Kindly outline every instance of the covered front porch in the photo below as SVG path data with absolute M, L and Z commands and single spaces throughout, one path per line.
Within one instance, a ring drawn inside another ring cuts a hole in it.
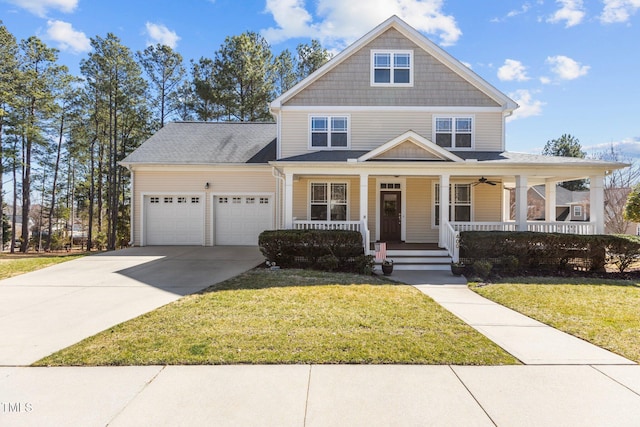
M 548 221 L 527 221 L 527 191 L 530 186 L 545 183 L 546 193 L 545 218 L 554 218 L 556 184 L 563 179 L 525 175 L 487 175 L 475 174 L 425 173 L 424 169 L 404 170 L 404 175 L 389 175 L 379 170 L 355 173 L 351 170 L 340 173 L 319 173 L 308 168 L 302 170 L 287 168 L 282 175 L 282 198 L 279 227 L 294 229 L 339 229 L 357 231 L 362 234 L 365 251 L 372 254 L 372 243 L 379 241 L 391 243 L 426 244 L 445 248 L 455 262 L 458 258 L 457 242 L 460 231 L 523 231 L 583 234 L 598 234 L 604 231 L 603 175 L 590 175 L 591 191 L 591 214 L 589 222 Z M 515 192 L 515 203 L 509 194 Z M 439 203 L 447 199 L 450 203 Z

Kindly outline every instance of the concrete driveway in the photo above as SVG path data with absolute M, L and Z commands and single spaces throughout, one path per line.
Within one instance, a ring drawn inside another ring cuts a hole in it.
M 85 257 L 12 278 L 0 282 L 0 366 L 20 366 L 29 365 L 48 355 L 108 328 L 236 275 L 260 264 L 264 259 L 257 247 L 145 247 L 127 249 Z

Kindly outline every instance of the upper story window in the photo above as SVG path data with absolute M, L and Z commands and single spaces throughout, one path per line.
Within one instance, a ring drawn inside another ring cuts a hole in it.
M 583 214 L 582 207 L 581 205 L 574 205 L 573 208 L 573 216 L 576 217 L 582 217 Z
M 435 141 L 437 145 L 446 148 L 472 148 L 473 144 L 473 117 L 435 117 Z
M 413 51 L 386 51 L 374 50 L 372 53 L 371 63 L 372 67 L 371 74 L 371 86 L 413 86 Z
M 348 131 L 348 116 L 311 116 L 310 120 L 311 124 L 310 146 L 313 148 L 348 148 L 349 144 Z

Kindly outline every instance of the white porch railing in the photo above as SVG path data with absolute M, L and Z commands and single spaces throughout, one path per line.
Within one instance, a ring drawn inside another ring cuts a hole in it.
M 591 235 L 596 234 L 595 224 L 590 222 L 553 222 L 527 221 L 527 230 L 535 232 L 560 233 L 568 234 Z
M 459 262 L 459 231 L 455 230 L 452 223 L 448 222 L 445 224 L 444 235 L 444 247 L 448 252 L 451 257 L 453 262 Z
M 517 224 L 514 222 L 450 222 L 450 223 L 454 230 L 459 232 L 464 231 L 517 231 Z
M 361 221 L 316 221 L 298 220 L 293 221 L 293 229 L 304 230 L 312 229 L 319 230 L 340 230 L 361 231 Z
M 293 228 L 299 230 L 339 230 L 358 231 L 362 236 L 364 251 L 367 256 L 370 252 L 370 232 L 365 221 L 317 221 L 295 220 L 293 223 Z

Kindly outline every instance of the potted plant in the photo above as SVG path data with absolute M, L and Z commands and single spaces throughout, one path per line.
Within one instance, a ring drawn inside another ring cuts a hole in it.
M 465 267 L 464 263 L 458 262 L 451 262 L 451 270 L 452 274 L 456 276 L 460 276 L 464 273 Z
M 389 259 L 384 259 L 382 263 L 382 270 L 384 275 L 387 276 L 391 275 L 391 274 L 393 270 L 393 260 Z

